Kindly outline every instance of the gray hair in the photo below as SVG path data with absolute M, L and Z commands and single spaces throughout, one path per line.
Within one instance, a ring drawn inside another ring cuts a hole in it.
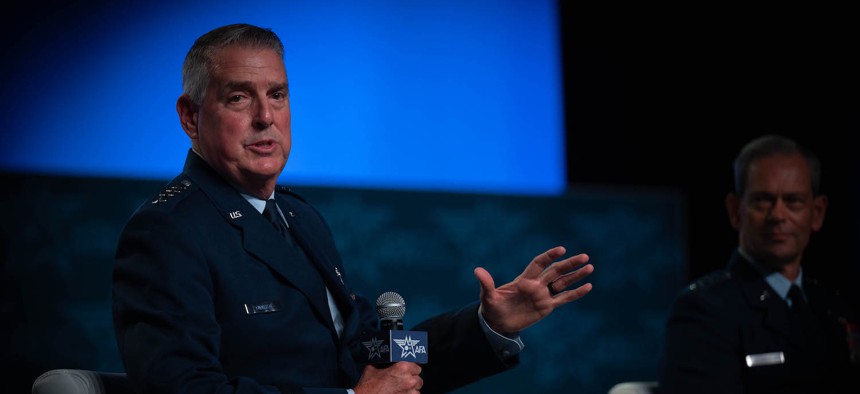
M 814 153 L 802 146 L 794 140 L 783 136 L 773 134 L 769 134 L 755 139 L 746 144 L 741 150 L 733 164 L 735 184 L 735 193 L 739 196 L 743 195 L 748 177 L 749 169 L 752 162 L 758 159 L 771 156 L 777 154 L 790 154 L 799 153 L 804 156 L 808 164 L 811 176 L 811 186 L 813 195 L 817 196 L 820 192 L 821 176 L 821 164 L 819 159 Z
M 182 72 L 183 93 L 189 96 L 194 103 L 201 104 L 212 72 L 215 66 L 213 59 L 214 54 L 219 50 L 225 47 L 236 45 L 247 48 L 270 49 L 277 53 L 283 61 L 284 53 L 283 44 L 277 35 L 269 29 L 247 24 L 232 24 L 219 27 L 206 33 L 198 38 L 188 52 L 184 61 Z

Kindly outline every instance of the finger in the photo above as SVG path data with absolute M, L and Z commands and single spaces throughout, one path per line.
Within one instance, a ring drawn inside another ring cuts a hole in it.
M 484 294 L 491 292 L 495 290 L 495 286 L 494 281 L 490 273 L 485 269 L 481 267 L 474 268 L 474 274 L 478 280 L 481 288 L 481 293 Z
M 565 290 L 569 286 L 584 279 L 594 271 L 594 265 L 588 264 L 574 271 L 562 275 L 553 280 L 549 279 L 548 287 L 549 285 L 552 292 L 558 293 Z
M 576 288 L 568 290 L 558 294 L 555 298 L 557 305 L 559 305 L 577 300 L 583 297 L 589 293 L 593 288 L 592 283 L 586 283 Z
M 531 279 L 532 278 L 538 278 L 543 271 L 557 259 L 566 253 L 566 249 L 562 246 L 557 246 L 535 257 L 526 268 L 523 272 L 522 277 Z
M 541 276 L 542 279 L 549 283 L 553 282 L 566 275 L 574 273 L 581 270 L 581 266 L 589 261 L 589 256 L 583 253 L 557 262 L 545 269 Z M 580 278 L 586 276 L 590 271 L 586 273 L 584 272 L 580 274 Z M 568 281 L 567 284 L 571 283 L 574 281 Z

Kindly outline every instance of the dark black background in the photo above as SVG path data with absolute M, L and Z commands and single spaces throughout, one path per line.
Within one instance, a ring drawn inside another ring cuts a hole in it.
M 794 138 L 820 154 L 824 167 L 823 190 L 829 195 L 830 205 L 822 232 L 814 234 L 804 267 L 809 273 L 852 292 L 860 281 L 858 254 L 860 219 L 860 162 L 854 141 L 858 130 L 858 70 L 857 49 L 858 25 L 846 9 L 804 6 L 659 5 L 584 6 L 564 1 L 560 3 L 567 119 L 568 184 L 577 185 L 629 185 L 675 189 L 687 196 L 689 266 L 688 280 L 724 265 L 738 238 L 726 216 L 723 200 L 732 187 L 731 161 L 744 143 L 761 134 L 780 133 Z

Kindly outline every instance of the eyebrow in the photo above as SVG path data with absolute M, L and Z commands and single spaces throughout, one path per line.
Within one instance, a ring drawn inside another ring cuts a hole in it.
M 751 191 L 748 195 L 755 197 L 804 197 L 810 194 L 809 192 L 793 191 L 776 193 L 765 191 Z
M 249 81 L 229 81 L 222 87 L 221 91 L 225 93 L 233 90 L 250 91 L 254 90 L 254 84 Z M 289 92 L 288 83 L 284 82 L 276 82 L 268 84 L 267 91 L 285 90 L 285 91 Z

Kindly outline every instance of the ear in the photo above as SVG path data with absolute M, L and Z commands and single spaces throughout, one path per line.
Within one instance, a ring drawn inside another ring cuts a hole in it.
M 824 220 L 828 203 L 828 198 L 824 195 L 821 195 L 814 197 L 813 201 L 812 220 L 812 227 L 813 231 L 819 231 L 823 225 Z
M 741 201 L 734 193 L 729 193 L 725 199 L 725 203 L 730 224 L 735 230 L 739 230 L 741 225 L 740 212 L 739 212 Z
M 196 140 L 198 137 L 198 120 L 199 108 L 188 95 L 184 94 L 177 99 L 176 108 L 182 128 L 185 132 L 192 140 Z

